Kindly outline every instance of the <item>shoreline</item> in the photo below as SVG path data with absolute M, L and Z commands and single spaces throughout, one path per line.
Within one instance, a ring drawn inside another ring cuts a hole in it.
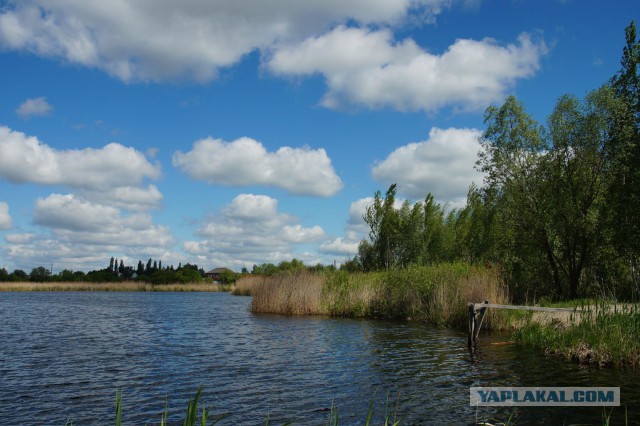
M 82 282 L 4 282 L 0 283 L 0 292 L 53 292 L 76 291 L 119 292 L 227 292 L 232 291 L 234 286 L 230 285 L 209 283 L 194 283 L 154 284 L 142 282 L 127 281 L 123 282 L 110 282 L 104 283 Z

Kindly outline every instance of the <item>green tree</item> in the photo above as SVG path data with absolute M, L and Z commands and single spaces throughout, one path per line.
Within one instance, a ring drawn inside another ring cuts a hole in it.
M 610 151 L 610 139 L 615 130 L 615 114 L 618 104 L 610 89 L 604 88 L 592 92 L 583 103 L 572 96 L 562 96 L 548 120 L 548 129 L 543 128 L 527 115 L 523 107 L 514 97 L 510 97 L 501 108 L 490 107 L 485 115 L 487 127 L 481 141 L 483 147 L 478 164 L 481 170 L 487 174 L 486 189 L 500 196 L 501 215 L 511 235 L 518 240 L 518 254 L 524 254 L 516 260 L 524 262 L 537 252 L 546 259 L 547 272 L 552 281 L 556 296 L 560 298 L 576 298 L 585 268 L 590 266 L 600 237 L 600 218 L 607 188 L 606 170 Z M 544 281 L 545 274 L 541 273 L 537 277 Z
M 50 276 L 51 274 L 49 270 L 42 266 L 38 266 L 40 267 L 33 268 L 30 274 L 29 275 L 29 280 L 33 282 L 44 282 L 49 281 Z
M 625 30 L 626 45 L 623 50 L 620 71 L 611 79 L 610 84 L 616 95 L 623 103 L 616 113 L 616 128 L 611 141 L 613 146 L 609 172 L 611 176 L 607 203 L 610 208 L 607 212 L 609 227 L 612 231 L 612 240 L 617 250 L 627 263 L 633 292 L 636 298 L 640 297 L 639 259 L 640 255 L 640 199 L 640 41 L 637 37 L 635 24 L 633 20 Z
M 230 284 L 235 282 L 240 276 L 240 274 L 230 270 L 226 270 L 221 273 L 219 277 L 219 281 L 223 284 Z
M 281 271 L 291 271 L 291 272 L 303 269 L 305 268 L 305 266 L 303 262 L 295 258 L 290 261 L 283 261 L 279 263 L 277 268 Z
M 202 281 L 202 278 L 197 268 L 187 264 L 187 266 L 179 268 L 175 273 L 176 281 L 184 283 L 197 283 Z
M 473 183 L 468 192 L 466 205 L 458 214 L 457 218 L 459 233 L 458 243 L 456 249 L 461 259 L 474 263 L 483 261 L 494 262 L 499 260 L 496 254 L 496 248 L 498 244 L 498 236 L 497 205 L 492 193 L 488 191 L 482 191 Z
M 621 61 L 621 70 L 611 79 L 610 83 L 617 95 L 623 98 L 628 104 L 635 117 L 636 124 L 640 119 L 640 39 L 637 38 L 637 33 L 634 21 L 633 20 L 625 30 L 626 45 L 623 49 L 623 53 Z
M 74 271 L 67 269 L 63 270 L 57 274 L 57 280 L 63 282 L 71 282 L 75 281 Z
M 441 204 L 436 202 L 432 194 L 428 193 L 423 204 L 423 213 L 422 218 L 423 220 L 422 235 L 423 248 L 422 253 L 423 263 L 428 264 L 437 263 L 445 257 L 443 249 L 444 237 L 443 233 L 444 229 L 444 208 Z
M 341 264 L 340 269 L 340 271 L 344 271 L 354 273 L 359 272 L 363 272 L 363 268 L 362 265 L 359 260 L 358 256 L 356 256 L 352 259 L 348 260 Z
M 28 280 L 29 276 L 26 272 L 20 269 L 15 269 L 12 273 L 11 275 L 12 277 L 11 281 L 24 281 Z
M 374 268 L 388 270 L 395 267 L 397 262 L 397 251 L 399 247 L 399 219 L 397 211 L 394 207 L 397 186 L 395 183 L 390 186 L 382 200 L 380 191 L 377 191 L 374 196 L 374 202 L 367 209 L 363 218 L 370 228 L 369 239 L 373 248 L 374 260 Z

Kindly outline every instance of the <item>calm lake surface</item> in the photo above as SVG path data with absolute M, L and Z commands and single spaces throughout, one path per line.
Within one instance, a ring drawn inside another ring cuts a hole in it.
M 38 292 L 30 293 L 0 293 L 0 425 L 63 425 L 70 419 L 76 425 L 115 424 L 115 389 L 123 389 L 123 424 L 158 424 L 168 398 L 170 421 L 181 425 L 188 399 L 203 385 L 202 401 L 215 414 L 230 413 L 221 425 L 283 423 L 293 419 L 294 424 L 325 425 L 331 405 L 339 409 L 341 424 L 364 424 L 371 400 L 374 404 L 375 424 L 381 424 L 386 405 L 408 424 L 474 424 L 476 419 L 497 418 L 505 422 L 514 408 L 478 409 L 469 406 L 469 386 L 621 386 L 622 403 L 627 405 L 629 424 L 640 423 L 640 375 L 637 371 L 603 370 L 581 367 L 504 342 L 505 336 L 482 336 L 478 355 L 472 357 L 466 347 L 466 333 L 455 330 L 439 329 L 411 323 L 306 317 L 296 318 L 251 314 L 248 310 L 250 298 L 218 293 L 152 293 Z M 517 410 L 518 424 L 570 424 L 578 422 L 601 425 L 602 408 L 560 408 L 536 407 Z M 615 424 L 621 424 L 625 408 L 614 409 Z

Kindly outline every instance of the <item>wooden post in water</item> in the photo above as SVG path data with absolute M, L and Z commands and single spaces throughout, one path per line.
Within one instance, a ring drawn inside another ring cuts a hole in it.
M 476 340 L 477 340 L 487 309 L 486 305 L 479 310 L 477 318 L 477 323 L 474 328 L 475 328 L 474 342 Z M 483 304 L 488 305 L 489 301 L 485 300 Z
M 468 344 L 470 348 L 473 345 L 477 339 L 487 310 L 487 306 L 482 306 L 477 312 L 475 308 L 477 304 L 471 303 L 468 306 L 468 325 L 469 329 Z M 489 302 L 485 300 L 484 304 L 488 306 Z
M 475 318 L 476 314 L 475 309 L 475 304 L 471 302 L 468 306 L 468 326 L 469 330 L 468 341 L 468 345 L 470 348 L 473 346 L 475 333 L 474 328 L 475 330 Z

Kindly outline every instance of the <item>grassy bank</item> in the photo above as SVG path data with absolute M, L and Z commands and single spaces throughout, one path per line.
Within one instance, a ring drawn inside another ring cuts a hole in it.
M 434 324 L 467 327 L 467 303 L 489 300 L 495 303 L 506 303 L 508 298 L 498 272 L 491 268 L 455 263 L 385 272 L 354 274 L 339 271 L 323 274 L 313 274 L 306 271 L 269 277 L 243 277 L 237 283 L 236 289 L 242 288 L 244 293 L 253 295 L 251 310 L 257 313 L 275 313 L 289 315 L 311 314 L 350 317 L 380 318 L 425 321 Z M 485 323 L 487 327 L 505 328 L 509 324 L 511 313 L 494 310 L 489 312 Z
M 555 321 L 543 322 L 531 320 L 527 322 L 515 332 L 515 341 L 541 349 L 547 353 L 560 355 L 577 363 L 602 366 L 627 366 L 640 367 L 640 307 L 636 305 L 612 305 L 601 304 L 576 307 L 576 313 L 572 315 L 567 323 Z
M 166 284 L 152 284 L 141 282 L 132 282 L 97 283 L 87 282 L 49 282 L 45 283 L 25 282 L 0 282 L 0 292 L 43 291 L 108 291 L 131 292 L 211 292 L 232 291 L 233 285 L 223 285 L 208 283 Z

